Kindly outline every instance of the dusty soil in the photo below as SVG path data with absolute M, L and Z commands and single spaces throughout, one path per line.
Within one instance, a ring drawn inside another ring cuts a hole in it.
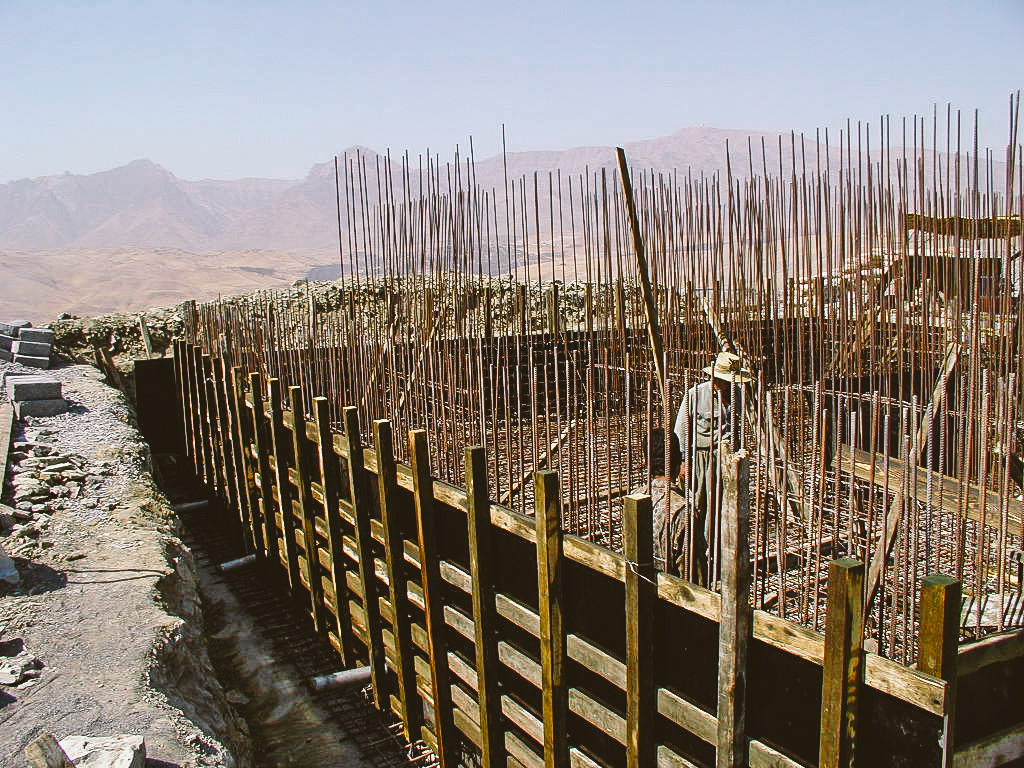
M 11 656 L 20 651 L 35 656 L 39 668 L 21 683 L 0 686 L 0 766 L 24 766 L 23 747 L 45 730 L 59 739 L 71 734 L 100 735 L 135 733 L 145 736 L 151 766 L 249 765 L 247 728 L 229 704 L 211 666 L 206 649 L 192 553 L 180 541 L 178 524 L 170 506 L 150 478 L 150 459 L 122 395 L 102 382 L 99 372 L 90 366 L 70 365 L 48 372 L 61 380 L 71 410 L 63 415 L 17 423 L 2 501 L 16 510 L 0 519 L 0 542 L 16 562 L 22 581 L 13 589 L 0 588 L 0 655 Z M 18 366 L 0 362 L 0 379 L 9 371 L 30 372 Z

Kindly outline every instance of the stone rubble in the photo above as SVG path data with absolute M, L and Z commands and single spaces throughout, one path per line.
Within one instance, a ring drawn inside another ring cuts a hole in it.
M 138 735 L 120 735 L 108 737 L 93 737 L 73 735 L 60 740 L 59 744 L 76 768 L 144 768 L 146 764 L 146 748 L 144 738 Z

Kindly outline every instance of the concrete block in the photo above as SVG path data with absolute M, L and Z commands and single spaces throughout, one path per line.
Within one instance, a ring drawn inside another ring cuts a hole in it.
M 9 377 L 6 382 L 6 389 L 9 400 L 14 401 L 21 401 L 55 399 L 62 397 L 62 386 L 60 381 L 48 377 L 28 375 Z
M 146 764 L 146 747 L 144 739 L 141 735 L 120 735 L 108 737 L 99 737 L 70 735 L 60 740 L 59 745 L 73 764 L 82 768 L 143 768 Z
M 13 354 L 13 362 L 29 367 L 44 369 L 50 368 L 50 356 L 36 356 L 21 354 Z
M 0 349 L 9 351 L 12 349 L 12 345 L 15 339 L 11 336 L 0 334 Z
M 66 412 L 68 406 L 66 401 L 62 398 L 54 398 L 56 399 L 33 400 L 18 402 L 14 402 L 14 410 L 16 419 L 22 419 L 27 416 L 40 417 L 54 416 Z
M 25 341 L 52 344 L 54 336 L 54 330 L 47 328 L 21 328 L 18 333 L 18 339 Z
M 51 351 L 51 347 L 50 343 L 40 342 L 25 341 L 18 338 L 12 343 L 12 351 L 15 355 L 44 356 L 48 357 Z
M 8 362 L 13 362 L 13 353 L 8 350 L 0 348 L 0 360 Z
M 18 335 L 18 331 L 22 328 L 31 327 L 31 322 L 24 320 L 16 320 L 8 323 L 4 323 L 0 322 L 0 334 L 14 337 Z

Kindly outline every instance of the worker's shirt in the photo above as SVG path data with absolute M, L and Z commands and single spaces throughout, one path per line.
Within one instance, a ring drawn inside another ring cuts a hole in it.
M 730 427 L 732 415 L 730 404 L 725 402 L 714 390 L 711 379 L 689 388 L 683 399 L 675 420 L 673 431 L 678 440 L 684 460 L 688 458 L 694 449 L 717 448 L 721 441 L 729 438 L 732 433 Z M 734 442 L 733 449 L 739 448 Z

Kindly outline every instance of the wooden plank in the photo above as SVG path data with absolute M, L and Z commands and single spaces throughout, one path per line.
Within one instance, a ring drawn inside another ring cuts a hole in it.
M 335 511 L 340 485 L 340 476 L 331 440 L 330 423 L 331 418 L 329 404 L 326 398 L 318 397 L 313 400 L 314 420 L 319 466 L 319 474 L 325 502 L 325 524 L 321 532 L 326 542 L 328 562 L 326 566 L 333 592 L 332 601 L 342 661 L 346 668 L 354 666 L 356 658 L 353 643 L 352 622 L 349 610 L 347 576 L 344 566 L 344 558 L 340 556 L 341 543 L 344 533 L 339 516 Z M 314 528 L 319 529 L 314 519 Z
M 909 230 L 916 230 L 940 235 L 957 236 L 962 239 L 997 239 L 1019 237 L 1022 231 L 1020 216 L 1001 216 L 982 218 L 954 217 L 939 217 L 916 213 L 904 213 L 904 229 Z
M 498 679 L 497 638 L 496 629 L 497 619 L 494 590 L 494 573 L 495 565 L 491 539 L 490 506 L 487 479 L 487 455 L 483 445 L 465 448 L 465 461 L 466 495 L 468 503 L 468 539 L 472 593 L 473 619 L 479 717 L 481 761 L 484 768 L 506 764 L 505 744 Z
M 864 563 L 848 558 L 842 558 L 829 563 L 828 596 L 826 614 L 825 653 L 823 676 L 819 758 L 819 768 L 852 768 L 854 761 L 857 725 L 857 710 L 862 679 L 863 631 L 863 589 Z
M 566 638 L 563 629 L 562 602 L 562 553 L 561 502 L 557 473 L 546 469 L 535 475 L 535 505 L 538 587 L 542 680 L 543 742 L 544 746 L 545 768 L 565 768 L 568 764 L 567 724 L 568 720 L 568 688 L 565 675 Z
M 280 380 L 275 377 L 268 380 L 270 413 L 268 426 L 271 438 L 271 447 L 274 459 L 275 485 L 278 495 L 278 509 L 280 516 L 279 542 L 283 550 L 290 586 L 293 594 L 298 591 L 301 585 L 301 578 L 296 547 L 294 517 L 291 511 L 291 495 L 288 491 L 289 483 L 287 476 L 288 463 L 284 447 L 286 437 L 282 422 L 282 397 Z
M 426 430 L 411 430 L 408 439 L 409 455 L 411 459 L 414 484 L 414 497 L 420 560 L 422 585 L 426 607 L 425 612 L 428 639 L 434 707 L 435 734 L 438 746 L 437 753 L 442 765 L 456 765 L 458 746 L 452 712 L 449 671 L 447 662 L 442 584 L 436 537 L 436 521 Z
M 389 599 L 392 609 L 392 627 L 396 649 L 395 666 L 397 693 L 403 716 L 403 730 L 408 740 L 418 733 L 422 720 L 422 711 L 416 694 L 411 627 L 407 604 L 408 600 L 407 581 L 405 574 L 403 537 L 395 501 L 397 482 L 391 422 L 377 419 L 374 423 L 374 437 L 378 492 L 378 502 L 384 533 L 384 550 L 388 576 Z
M 193 408 L 191 396 L 191 389 L 188 360 L 190 356 L 187 342 L 181 339 L 174 339 L 174 362 L 178 395 L 180 399 L 182 423 L 183 427 L 183 446 L 185 454 L 195 469 L 195 462 L 193 442 L 193 425 L 192 414 Z
M 749 502 L 748 498 L 749 468 L 746 450 L 725 455 L 721 463 L 724 476 L 724 499 L 721 529 L 721 616 L 719 627 L 717 730 L 717 768 L 746 768 L 748 761 L 746 726 L 746 674 L 752 627 L 750 604 Z
M 192 433 L 194 438 L 193 453 L 197 470 L 197 477 L 202 483 L 207 484 L 208 464 L 208 456 L 206 448 L 206 431 L 204 427 L 205 413 L 203 377 L 202 350 L 196 346 L 191 346 L 189 350 L 189 380 L 191 388 L 193 427 Z
M 953 762 L 954 768 L 985 768 L 1007 764 L 1024 758 L 1024 723 L 1019 723 L 990 736 L 967 745 L 956 752 Z
M 302 545 L 306 552 L 310 598 L 315 633 L 325 630 L 327 619 L 319 574 L 319 561 L 315 554 L 316 542 L 313 521 L 312 500 L 308 481 L 311 475 L 306 447 L 307 440 L 304 427 L 291 429 L 296 492 L 292 505 L 294 511 L 298 513 L 302 535 Z M 293 425 L 304 425 L 304 406 L 302 389 L 298 386 L 290 386 L 289 391 L 290 412 Z
M 349 448 L 348 465 L 348 486 L 356 521 L 355 530 L 359 575 L 363 588 L 363 598 L 371 675 L 376 707 L 384 712 L 390 693 L 383 654 L 383 643 L 381 635 L 381 620 L 378 601 L 379 585 L 375 575 L 370 524 L 372 509 L 364 471 L 363 450 L 357 407 L 349 406 L 342 411 L 343 424 Z
M 899 663 L 873 653 L 865 653 L 864 658 L 864 684 L 870 687 L 937 715 L 944 716 L 949 704 L 948 684 L 942 680 L 907 667 Z
M 202 357 L 202 379 L 201 383 L 205 405 L 204 412 L 204 424 L 207 450 L 211 460 L 207 483 L 217 495 L 223 497 L 223 464 L 219 445 L 220 437 L 218 426 L 218 410 L 219 406 L 216 394 L 217 390 L 213 377 L 213 360 L 210 354 L 203 352 Z
M 975 672 L 991 664 L 1000 663 L 1014 660 L 1024 656 L 1024 629 L 1016 629 L 1008 632 L 991 635 L 977 641 L 959 646 L 957 669 L 959 678 Z
M 655 725 L 657 710 L 657 699 L 654 681 L 655 659 L 655 602 L 657 598 L 653 548 L 653 511 L 650 495 L 630 495 L 625 498 L 623 525 L 624 537 L 624 553 L 628 567 L 625 574 L 626 668 L 627 713 L 625 738 L 627 750 L 627 765 L 633 768 L 652 765 L 656 758 Z
M 210 358 L 210 376 L 209 383 L 213 405 L 211 431 L 214 449 L 216 453 L 215 459 L 218 469 L 216 476 L 219 496 L 228 509 L 237 509 L 238 502 L 235 496 L 231 465 L 232 464 L 230 442 L 231 432 L 227 422 L 227 404 L 225 398 L 225 379 L 222 358 Z
M 918 667 L 920 671 L 947 681 L 950 686 L 950 706 L 943 719 L 942 768 L 950 768 L 953 764 L 954 747 L 953 740 L 955 713 L 957 670 L 961 601 L 961 582 L 951 577 L 940 574 L 933 574 L 925 577 L 922 582 L 919 613 L 920 621 L 918 644 Z
M 836 469 L 853 473 L 857 478 L 880 486 L 887 481 L 882 472 L 883 463 L 888 462 L 888 485 L 890 489 L 907 487 L 909 497 L 922 503 L 931 503 L 953 517 L 962 514 L 961 501 L 963 494 L 967 494 L 966 507 L 967 518 L 980 523 L 982 519 L 982 503 L 987 511 L 985 515 L 985 524 L 997 529 L 1000 522 L 1002 504 L 1006 503 L 1008 515 L 1006 532 L 1017 537 L 1024 535 L 1024 503 L 1010 496 L 1001 496 L 993 491 L 983 490 L 975 484 L 962 485 L 957 479 L 934 471 L 931 472 L 932 497 L 928 498 L 928 470 L 918 466 L 913 467 L 909 478 L 905 483 L 906 465 L 901 459 L 872 453 L 846 445 L 840 447 L 833 464 Z

